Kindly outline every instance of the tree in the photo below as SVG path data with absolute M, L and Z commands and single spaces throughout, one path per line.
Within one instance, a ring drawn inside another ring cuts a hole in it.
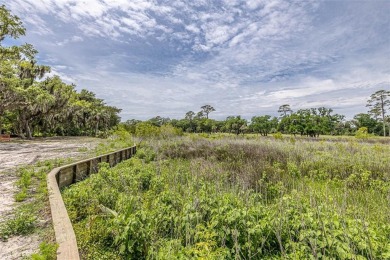
M 336 134 L 335 128 L 344 118 L 343 116 L 336 114 L 332 114 L 333 110 L 329 108 L 321 107 L 320 108 L 300 109 L 296 112 L 289 115 L 283 116 L 278 125 L 279 130 L 285 133 L 306 135 L 312 137 L 317 137 L 321 134 Z
M 209 113 L 213 112 L 214 111 L 216 110 L 210 105 L 205 105 L 201 107 L 203 114 L 206 115 L 207 120 L 208 118 Z
M 25 34 L 25 29 L 22 24 L 21 20 L 16 16 L 11 14 L 9 10 L 4 6 L 6 5 L 1 5 L 0 8 L 0 42 L 4 40 L 6 36 L 8 36 L 15 39 L 19 37 L 20 36 Z
M 362 113 L 360 113 L 354 116 L 354 120 L 353 122 L 357 130 L 358 129 L 363 127 L 367 128 L 368 132 L 369 133 L 373 133 L 375 130 L 378 124 L 378 122 L 373 118 L 372 118 L 370 114 Z
M 195 115 L 196 114 L 192 111 L 188 111 L 185 115 L 185 119 L 189 120 L 191 123 L 193 119 Z
M 388 124 L 388 125 L 389 137 L 390 135 L 390 115 L 387 115 L 385 118 L 385 120 Z
M 50 67 L 38 64 L 36 58 L 38 51 L 29 43 L 19 46 L 3 47 L 1 43 L 6 37 L 15 38 L 25 34 L 25 29 L 18 17 L 11 14 L 3 4 L 0 8 L 0 133 L 2 132 L 2 122 L 6 123 L 7 131 L 18 134 L 23 138 L 31 139 L 35 132 L 39 135 L 65 134 L 72 135 L 86 134 L 91 135 L 100 131 L 105 131 L 118 124 L 120 120 L 119 115 L 120 109 L 105 104 L 102 99 L 96 98 L 94 93 L 86 90 L 77 93 L 74 85 L 67 85 L 57 76 L 50 78 L 43 79 L 46 73 L 50 71 Z
M 138 124 L 142 122 L 141 120 L 131 119 L 129 120 L 128 120 L 122 124 L 124 126 L 125 130 L 132 134 L 135 134 L 136 126 Z
M 287 116 L 287 112 L 291 113 L 290 114 L 294 111 L 292 111 L 289 104 L 283 104 L 285 105 L 281 105 L 278 110 L 279 114 L 280 112 L 282 117 L 283 117 Z
M 270 132 L 272 128 L 276 128 L 277 124 L 277 121 L 274 119 L 271 120 L 271 116 L 267 115 L 263 116 L 258 116 L 252 117 L 251 122 L 251 127 L 252 131 L 257 132 L 264 136 L 267 136 Z
M 386 136 L 386 123 L 385 116 L 386 112 L 390 107 L 390 91 L 380 90 L 371 95 L 366 106 L 370 108 L 369 113 L 375 116 L 381 115 L 382 119 L 383 129 L 383 135 Z
M 18 110 L 20 125 L 20 136 L 24 137 L 24 131 L 26 134 L 28 139 L 32 139 L 32 130 L 31 123 L 34 118 L 40 114 L 47 112 L 47 107 L 51 104 L 48 102 L 53 102 L 54 100 L 49 93 L 40 87 L 36 82 L 37 79 L 42 79 L 47 72 L 50 72 L 50 67 L 43 65 L 38 65 L 35 58 L 38 52 L 31 44 L 25 44 L 21 49 L 22 56 L 18 64 L 18 69 L 19 85 L 16 90 L 18 94 L 20 94 L 15 102 L 19 104 Z
M 150 123 L 156 126 L 160 126 L 159 127 L 170 122 L 171 121 L 170 118 L 166 118 L 159 116 L 155 116 L 157 117 L 154 117 L 148 120 Z
M 246 120 L 241 118 L 241 116 L 229 116 L 225 121 L 225 128 L 228 132 L 235 133 L 236 135 L 240 135 L 238 134 L 243 133 L 243 129 L 244 131 L 246 124 L 247 126 L 247 122 Z
M 0 135 L 2 131 L 2 120 L 5 113 L 8 107 L 13 105 L 13 101 L 9 98 L 14 95 L 12 87 L 17 86 L 17 80 L 14 76 L 16 71 L 16 60 L 18 60 L 19 48 L 15 46 L 9 47 L 3 47 L 1 44 L 3 40 L 7 37 L 11 38 L 16 39 L 25 34 L 25 29 L 22 24 L 22 23 L 18 17 L 11 14 L 9 10 L 2 4 L 0 7 Z
M 197 112 L 193 119 L 195 120 L 199 120 L 204 118 L 204 114 L 203 111 L 199 111 L 198 114 Z

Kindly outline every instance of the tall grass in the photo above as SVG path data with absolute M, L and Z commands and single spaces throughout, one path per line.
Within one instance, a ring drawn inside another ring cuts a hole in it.
M 83 256 L 87 259 L 109 258 L 114 259 L 183 259 L 192 258 L 215 259 L 270 259 L 281 258 L 304 259 L 332 258 L 341 259 L 390 259 L 390 171 L 389 146 L 377 143 L 339 142 L 308 142 L 296 140 L 225 138 L 213 140 L 191 136 L 187 138 L 151 141 L 138 151 L 137 156 L 110 169 L 103 165 L 100 172 L 64 191 L 65 202 L 74 225 Z

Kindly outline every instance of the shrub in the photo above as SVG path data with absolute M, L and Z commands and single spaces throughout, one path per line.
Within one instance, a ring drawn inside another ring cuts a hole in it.
M 147 122 L 143 122 L 136 125 L 135 135 L 138 137 L 158 137 L 160 133 L 160 128 L 151 124 L 152 123 Z
M 277 132 L 277 133 L 272 134 L 273 137 L 278 140 L 282 140 L 283 138 L 283 136 L 281 132 Z
M 170 138 L 176 136 L 181 136 L 183 135 L 183 131 L 181 129 L 173 127 L 173 126 L 169 124 L 166 124 L 160 127 L 160 133 L 161 137 L 165 139 Z
M 356 131 L 355 136 L 357 138 L 362 139 L 366 139 L 370 137 L 371 136 L 373 136 L 368 133 L 368 128 L 366 127 L 361 127 Z

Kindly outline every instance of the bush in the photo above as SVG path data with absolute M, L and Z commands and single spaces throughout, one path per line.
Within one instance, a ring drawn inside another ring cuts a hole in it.
M 277 133 L 272 134 L 273 137 L 278 140 L 282 140 L 283 138 L 283 136 L 281 132 L 277 132 Z
M 372 136 L 372 135 L 368 133 L 368 128 L 366 127 L 362 127 L 358 129 L 355 134 L 355 137 L 361 139 L 366 139 Z
M 150 137 L 148 138 L 154 137 L 158 137 L 160 134 L 160 128 L 151 124 L 152 123 L 147 122 L 143 122 L 136 125 L 135 135 L 138 137 Z
M 173 126 L 169 124 L 166 124 L 160 127 L 160 134 L 162 138 L 167 139 L 176 136 L 181 136 L 183 135 L 183 131 L 181 129 L 173 127 Z

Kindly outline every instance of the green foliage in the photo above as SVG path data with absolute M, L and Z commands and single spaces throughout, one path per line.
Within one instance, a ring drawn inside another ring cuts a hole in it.
M 94 93 L 83 89 L 79 94 L 75 89 L 75 85 L 69 85 L 65 83 L 57 76 L 41 79 L 50 71 L 50 67 L 43 65 L 39 65 L 36 59 L 38 52 L 32 45 L 27 43 L 20 46 L 3 47 L 1 43 L 6 37 L 17 38 L 25 33 L 25 29 L 17 16 L 12 15 L 3 4 L 0 8 L 0 126 L 0 133 L 2 133 L 4 123 L 5 131 L 30 139 L 35 135 L 40 136 L 67 135 L 83 135 L 106 136 L 108 131 L 119 123 L 120 118 L 118 114 L 121 110 L 115 107 L 108 106 L 100 99 L 96 98 Z
M 58 244 L 54 243 L 50 243 L 42 242 L 39 247 L 39 253 L 31 255 L 31 260 L 53 260 L 57 259 L 57 254 L 56 252 L 58 248 Z
M 20 177 L 16 183 L 17 187 L 21 189 L 20 194 L 25 194 L 27 193 L 27 189 L 30 187 L 32 179 L 34 172 L 32 169 L 22 168 L 19 171 Z M 19 194 L 18 196 L 19 192 L 16 196 L 20 198 L 26 196 L 20 195 Z M 23 201 L 21 200 L 19 200 L 19 201 Z M 18 198 L 17 200 L 18 202 Z
M 226 119 L 224 127 L 227 132 L 234 133 L 237 135 L 241 134 L 239 133 L 244 133 L 244 129 L 246 129 L 247 122 L 246 120 L 241 118 L 241 116 L 230 116 Z
M 390 109 L 390 91 L 388 90 L 378 90 L 370 96 L 370 98 L 367 103 L 367 107 L 369 107 L 370 108 L 369 113 L 375 117 L 377 117 L 375 118 L 381 117 L 382 124 L 383 136 L 387 136 L 386 129 L 386 115 L 387 113 Z
M 16 202 L 20 202 L 24 201 L 27 197 L 27 188 L 25 188 L 23 187 L 19 192 L 15 194 L 15 200 Z
M 183 135 L 183 131 L 180 129 L 176 128 L 169 124 L 164 124 L 166 125 L 161 126 L 160 130 L 160 134 L 163 139 L 166 139 L 171 138 L 177 136 L 181 136 Z
M 370 135 L 369 136 L 367 127 L 361 127 L 356 131 L 355 136 L 356 138 L 363 139 L 367 139 Z
M 36 217 L 33 213 L 28 210 L 19 210 L 12 219 L 10 219 L 0 225 L 0 237 L 5 240 L 14 235 L 24 235 L 32 233 L 35 229 Z
M 390 226 L 388 222 L 389 207 L 386 197 L 390 189 L 389 181 L 390 175 L 389 147 L 385 145 L 375 145 L 356 143 L 302 142 L 296 139 L 294 143 L 268 139 L 264 141 L 240 139 L 233 140 L 195 138 L 145 143 L 135 157 L 112 168 L 102 167 L 100 172 L 64 191 L 63 196 L 75 228 L 82 255 L 87 259 L 243 259 L 309 259 L 314 258 L 349 259 L 386 259 L 390 253 Z
M 3 5 L 1 5 L 0 8 L 0 42 L 3 41 L 6 36 L 8 36 L 15 39 L 25 34 L 25 29 L 22 24 L 21 20 L 16 16 L 11 14 L 9 10 Z
M 183 131 L 180 129 L 175 127 L 170 124 L 166 124 L 159 126 L 154 125 L 150 122 L 140 122 L 142 123 L 138 123 L 135 127 L 135 135 L 140 138 L 142 139 L 146 138 L 167 139 L 183 135 Z
M 278 133 L 274 133 L 272 136 L 276 139 L 279 140 L 283 139 L 283 136 L 281 132 L 276 132 Z
M 135 157 L 140 159 L 147 163 L 154 161 L 156 158 L 156 154 L 151 148 L 147 147 L 143 147 L 143 148 L 138 149 L 136 154 Z
M 135 134 L 138 137 L 155 137 L 159 136 L 160 132 L 160 128 L 151 124 L 152 123 L 144 122 L 137 124 Z
M 264 136 L 267 136 L 271 131 L 273 129 L 277 128 L 277 124 L 278 124 L 277 118 L 273 118 L 271 121 L 271 116 L 268 115 L 264 116 L 252 117 L 251 122 L 250 128 L 255 132 L 257 132 Z
M 106 154 L 113 151 L 118 150 L 122 148 L 130 147 L 134 145 L 134 141 L 130 133 L 125 130 L 125 129 L 120 128 L 116 129 L 118 130 L 110 131 L 110 135 L 104 140 L 103 140 L 95 147 L 94 152 L 95 155 L 99 155 Z

